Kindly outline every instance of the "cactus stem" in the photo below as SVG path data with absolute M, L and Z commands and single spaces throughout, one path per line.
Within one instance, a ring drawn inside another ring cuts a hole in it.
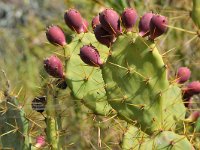
M 191 16 L 195 24 L 199 29 L 200 27 L 200 23 L 199 19 L 200 11 L 200 1 L 198 0 L 193 0 L 193 8 L 191 12 Z
M 56 108 L 52 108 L 51 106 L 58 105 L 57 99 L 56 98 L 56 94 L 58 94 L 59 93 L 54 93 L 53 89 L 52 89 L 51 85 L 47 85 L 46 91 L 47 101 L 47 108 L 46 112 L 47 116 L 45 119 L 46 124 L 47 126 L 46 128 L 47 140 L 52 150 L 57 150 L 57 149 L 61 150 L 64 144 L 62 137 L 58 136 L 57 130 L 62 130 L 61 123 L 61 119 L 58 115 Z
M 64 72 L 66 72 L 67 68 L 67 63 L 70 58 L 70 54 L 68 49 L 67 51 L 67 45 L 65 45 L 61 48 L 63 48 L 64 62 Z

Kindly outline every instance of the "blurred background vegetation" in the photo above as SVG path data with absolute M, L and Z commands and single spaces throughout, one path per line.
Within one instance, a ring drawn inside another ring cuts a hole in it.
M 199 72 L 200 68 L 200 47 L 199 36 L 186 31 L 198 32 L 197 29 L 190 17 L 190 11 L 192 8 L 192 0 L 58 0 L 0 0 L 0 69 L 5 71 L 9 80 L 10 80 L 11 88 L 14 94 L 20 93 L 21 100 L 29 111 L 31 111 L 31 102 L 34 97 L 41 93 L 41 85 L 46 77 L 48 76 L 43 68 L 43 59 L 56 52 L 60 52 L 60 48 L 51 45 L 46 41 L 45 30 L 47 26 L 52 24 L 59 25 L 63 28 L 66 34 L 67 40 L 70 40 L 70 34 L 72 33 L 64 23 L 63 16 L 66 9 L 75 8 L 79 10 L 84 18 L 86 18 L 90 24 L 92 19 L 102 10 L 107 7 L 111 7 L 120 13 L 123 11 L 124 7 L 135 7 L 137 10 L 139 15 L 141 16 L 146 12 L 152 11 L 164 15 L 168 17 L 171 26 L 166 34 L 157 40 L 158 45 L 161 53 L 166 53 L 165 60 L 170 70 L 171 75 L 175 75 L 176 69 L 180 66 L 186 66 L 190 68 L 192 73 L 191 80 L 199 80 L 200 76 Z M 69 149 L 98 149 L 98 131 L 99 123 L 97 122 L 104 120 L 101 118 L 95 118 L 84 109 L 81 109 L 82 105 L 78 103 L 75 104 L 71 99 L 69 90 L 62 92 L 60 99 L 62 99 L 66 110 L 66 119 L 67 141 L 66 143 Z M 122 122 L 115 120 L 114 121 L 105 123 L 101 128 L 102 149 L 119 149 L 118 143 L 119 144 L 123 131 L 121 127 Z M 1 83 L 6 79 L 1 76 L 0 84 L 0 88 L 3 88 Z M 77 107 L 81 111 L 77 111 Z M 91 26 L 89 31 L 92 31 Z M 178 27 L 176 29 L 172 27 Z M 36 136 L 37 132 L 33 137 Z

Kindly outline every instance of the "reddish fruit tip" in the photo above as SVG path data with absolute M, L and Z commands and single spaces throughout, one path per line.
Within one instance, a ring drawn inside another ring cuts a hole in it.
M 194 81 L 190 83 L 187 85 L 187 90 L 194 94 L 199 94 L 200 92 L 200 82 L 198 81 Z
M 167 31 L 167 29 L 168 21 L 166 17 L 161 15 L 153 15 L 152 19 L 151 17 L 150 26 L 150 39 L 153 40 L 161 35 Z
M 100 24 L 99 17 L 99 15 L 95 16 L 92 20 L 92 26 L 93 30 L 94 30 L 96 26 Z
M 99 19 L 102 26 L 105 30 L 111 34 L 114 34 L 116 36 L 120 35 L 122 32 L 122 30 L 120 22 L 120 18 L 117 12 L 112 9 L 108 8 L 106 9 L 99 14 Z
M 188 99 L 193 96 L 193 95 L 198 94 L 200 93 L 200 82 L 198 81 L 194 81 L 190 83 L 183 89 L 183 97 L 184 99 Z
M 56 56 L 52 55 L 52 56 L 44 60 L 44 67 L 47 73 L 52 76 L 56 78 L 63 78 L 64 76 L 63 70 L 63 66 L 61 60 Z
M 38 148 L 40 148 L 46 145 L 45 138 L 45 136 L 38 136 L 36 139 L 36 143 L 35 147 Z
M 185 82 L 190 78 L 191 74 L 191 72 L 189 68 L 185 67 L 180 67 L 177 72 L 177 75 L 176 75 L 178 83 L 182 83 L 181 84 Z
M 141 18 L 139 22 L 139 35 L 143 37 L 148 36 L 150 33 L 150 22 L 152 18 L 155 14 L 154 15 L 151 11 L 150 13 L 145 13 Z
M 135 9 L 131 8 L 126 8 L 123 12 L 121 16 L 122 22 L 127 31 L 131 31 L 132 28 L 135 24 L 138 17 L 138 15 Z
M 98 67 L 102 65 L 103 63 L 100 58 L 99 52 L 97 50 L 94 46 L 90 45 L 87 45 L 83 46 L 80 50 L 80 57 L 84 63 L 85 63 L 91 66 Z
M 46 31 L 46 36 L 49 42 L 55 45 L 59 45 L 62 46 L 66 45 L 66 41 L 64 32 L 63 31 L 60 27 L 56 25 L 51 25 L 53 26 L 49 26 Z
M 82 18 L 81 14 L 75 9 L 70 9 L 66 11 L 64 15 L 64 19 L 67 26 L 72 30 L 78 33 L 78 34 L 83 32 L 87 32 L 88 31 L 87 26 L 88 28 L 88 24 L 86 20 Z

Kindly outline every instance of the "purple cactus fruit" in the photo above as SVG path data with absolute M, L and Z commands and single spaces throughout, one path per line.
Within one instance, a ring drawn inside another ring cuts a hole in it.
M 77 10 L 73 9 L 69 9 L 69 10 L 65 12 L 64 17 L 65 22 L 71 30 L 76 31 L 78 33 L 84 32 L 84 26 L 83 28 L 84 24 L 86 26 L 84 23 L 84 20 L 81 15 Z
M 131 31 L 132 28 L 135 24 L 138 17 L 138 15 L 135 9 L 131 8 L 126 8 L 122 14 L 121 16 L 122 22 L 124 26 L 127 30 L 127 31 Z
M 99 19 L 101 24 L 103 28 L 111 34 L 114 34 L 116 36 L 122 33 L 122 29 L 120 23 L 120 18 L 116 11 L 115 11 L 112 9 L 105 9 L 104 11 L 99 14 Z
M 92 20 L 92 26 L 93 30 L 94 30 L 96 26 L 100 24 L 99 17 L 99 15 L 95 16 Z
M 152 18 L 154 15 L 153 13 L 145 13 L 142 17 L 139 22 L 139 35 L 143 37 L 148 36 L 150 33 L 150 22 Z
M 183 94 L 183 99 L 188 99 L 192 97 L 193 95 L 198 94 L 200 93 L 200 82 L 198 81 L 194 81 L 190 83 L 182 90 Z
M 83 19 L 83 23 L 81 32 L 85 32 L 84 33 L 88 32 L 88 28 L 89 24 L 88 24 L 87 20 Z
M 63 70 L 63 66 L 61 60 L 56 56 L 52 55 L 52 56 L 44 60 L 44 67 L 47 73 L 52 76 L 56 78 L 63 78 L 64 76 Z
M 180 67 L 177 72 L 177 76 L 176 74 L 178 83 L 182 83 L 181 84 L 185 82 L 190 78 L 191 74 L 191 72 L 189 68 L 185 67 Z
M 153 40 L 167 31 L 167 29 L 168 21 L 166 17 L 161 15 L 155 15 L 151 18 L 150 25 L 150 39 Z
M 80 50 L 80 57 L 84 63 L 89 64 L 87 65 L 98 67 L 102 65 L 103 64 L 101 60 L 100 61 L 100 57 L 99 53 L 95 47 L 91 45 L 87 45 L 83 46 Z
M 108 46 L 106 47 L 110 47 L 115 38 L 114 35 L 112 35 L 103 28 L 101 24 L 99 26 L 98 24 L 94 30 L 94 33 L 97 40 L 102 44 Z
M 66 41 L 64 32 L 63 31 L 59 26 L 53 25 L 51 26 L 49 26 L 46 31 L 46 36 L 49 42 L 55 45 L 59 45 L 62 46 L 66 45 Z
M 193 112 L 192 112 L 188 118 L 187 117 L 186 121 L 191 122 L 196 122 L 200 116 L 200 111 L 195 111 Z
M 35 147 L 38 148 L 44 147 L 46 144 L 45 140 L 45 136 L 39 136 L 36 138 L 36 142 Z
M 190 93 L 194 95 L 195 94 L 199 94 L 200 92 L 200 82 L 198 81 L 194 81 L 192 82 L 187 85 L 186 92 Z

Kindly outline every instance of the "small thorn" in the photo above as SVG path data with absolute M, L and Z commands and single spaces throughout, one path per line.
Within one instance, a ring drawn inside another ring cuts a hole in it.
M 150 78 L 146 78 L 144 81 L 147 86 L 148 82 L 149 84 Z
M 162 96 L 162 92 L 161 91 L 157 94 L 161 97 Z

